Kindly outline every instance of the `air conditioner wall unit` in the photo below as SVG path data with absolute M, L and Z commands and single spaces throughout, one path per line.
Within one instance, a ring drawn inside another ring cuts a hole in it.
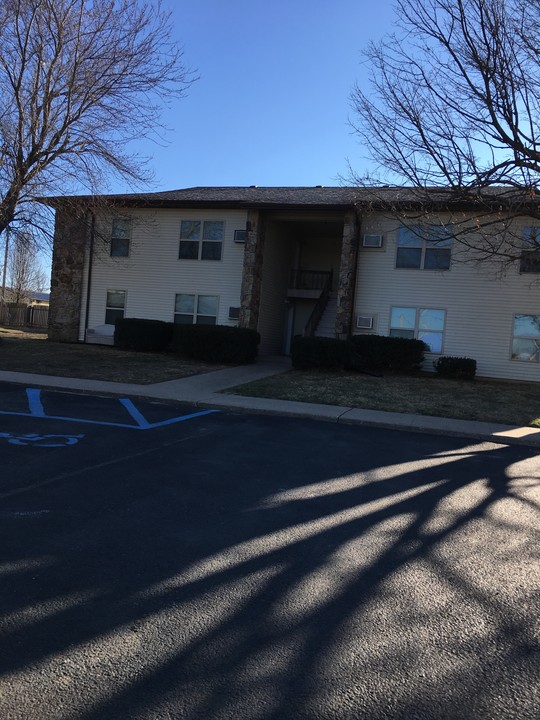
M 374 320 L 373 316 L 360 316 L 360 315 L 356 317 L 356 325 L 357 329 L 373 329 Z
M 362 242 L 363 247 L 370 248 L 382 248 L 383 244 L 383 236 L 378 234 L 364 234 Z
M 242 229 L 238 229 L 234 231 L 234 242 L 238 244 L 245 243 L 246 241 L 246 230 Z
M 228 316 L 229 320 L 239 320 L 240 311 L 240 307 L 229 306 L 229 312 Z

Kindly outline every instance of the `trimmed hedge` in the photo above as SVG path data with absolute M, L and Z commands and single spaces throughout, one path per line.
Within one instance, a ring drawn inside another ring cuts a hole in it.
M 352 348 L 350 369 L 358 370 L 395 371 L 410 371 L 420 368 L 424 358 L 424 353 L 428 348 L 422 340 L 376 335 L 358 335 L 350 338 L 349 342 Z
M 118 318 L 115 323 L 114 342 L 115 346 L 123 349 L 139 351 L 162 351 L 168 348 L 172 340 L 173 328 L 173 324 L 159 320 L 135 318 Z
M 420 367 L 427 347 L 423 341 L 413 339 L 375 335 L 354 336 L 347 340 L 313 337 L 295 337 L 292 344 L 292 366 L 297 369 L 328 368 L 344 369 L 356 371 L 410 371 Z
M 173 337 L 172 344 L 173 350 L 193 359 L 216 363 L 246 364 L 254 362 L 257 356 L 260 334 L 254 330 L 230 326 L 216 325 L 199 325 L 175 324 L 173 330 Z
M 351 358 L 351 347 L 347 341 L 337 339 L 320 337 L 304 337 L 298 336 L 293 339 L 291 347 L 291 359 L 293 368 L 302 370 L 320 368 L 338 368 L 342 369 L 350 366 Z
M 435 370 L 440 377 L 454 379 L 473 380 L 476 373 L 476 360 L 464 357 L 460 357 L 442 356 L 433 363 Z

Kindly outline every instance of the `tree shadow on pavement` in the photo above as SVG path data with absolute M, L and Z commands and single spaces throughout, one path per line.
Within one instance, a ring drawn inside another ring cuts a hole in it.
M 171 444 L 124 462 L 121 475 L 108 471 L 88 481 L 43 488 L 35 501 L 72 511 L 69 516 L 44 518 L 41 532 L 28 538 L 20 534 L 4 543 L 10 587 L 3 604 L 4 651 L 0 657 L 0 668 L 13 692 L 24 692 L 24 717 L 100 719 L 109 718 L 182 718 L 188 720 L 323 718 L 530 718 L 539 701 L 540 671 L 537 611 L 540 481 L 531 450 L 411 434 L 275 419 L 210 419 L 211 434 L 180 447 Z

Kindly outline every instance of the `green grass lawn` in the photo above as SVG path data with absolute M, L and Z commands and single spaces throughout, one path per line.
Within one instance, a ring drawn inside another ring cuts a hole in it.
M 395 412 L 410 413 L 507 424 L 540 426 L 540 383 L 529 383 L 477 380 L 470 382 L 443 379 L 431 374 L 406 376 L 390 374 L 380 378 L 360 374 L 339 372 L 291 371 L 286 373 L 234 388 L 226 392 L 236 394 Z M 171 353 L 143 353 L 120 350 L 113 347 L 95 345 L 48 342 L 46 333 L 0 327 L 0 370 L 141 384 L 156 383 L 211 371 L 224 366 L 187 360 Z
M 182 359 L 175 353 L 153 353 L 125 351 L 108 346 L 49 342 L 45 332 L 8 328 L 0 328 L 0 370 L 33 373 L 44 375 L 71 377 L 140 384 L 150 384 L 189 376 L 219 369 L 224 366 Z
M 410 376 L 388 375 L 380 378 L 359 374 L 337 372 L 291 371 L 284 374 L 237 387 L 227 391 L 234 394 L 345 406 L 349 407 L 493 422 L 506 424 L 540 426 L 540 384 L 481 380 L 469 381 L 446 380 L 430 374 Z

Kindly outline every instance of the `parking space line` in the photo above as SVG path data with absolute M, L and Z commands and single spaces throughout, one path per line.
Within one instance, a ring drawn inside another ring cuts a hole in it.
M 139 411 L 134 405 L 132 401 L 128 398 L 121 398 L 120 402 L 125 408 L 141 429 L 148 429 L 150 426 L 150 424 Z
M 30 413 L 34 417 L 45 417 L 45 411 L 43 405 L 41 401 L 41 390 L 34 388 L 27 388 L 26 391 Z
M 166 426 L 219 412 L 219 410 L 209 409 L 167 419 L 167 420 L 154 423 L 150 423 L 135 406 L 129 398 L 122 398 L 118 400 L 137 424 L 121 423 L 102 420 L 95 420 L 75 417 L 47 415 L 41 399 L 41 390 L 34 388 L 26 388 L 26 394 L 28 402 L 29 412 L 5 411 L 0 411 L 0 415 L 28 417 L 63 421 L 139 430 L 148 430 Z

